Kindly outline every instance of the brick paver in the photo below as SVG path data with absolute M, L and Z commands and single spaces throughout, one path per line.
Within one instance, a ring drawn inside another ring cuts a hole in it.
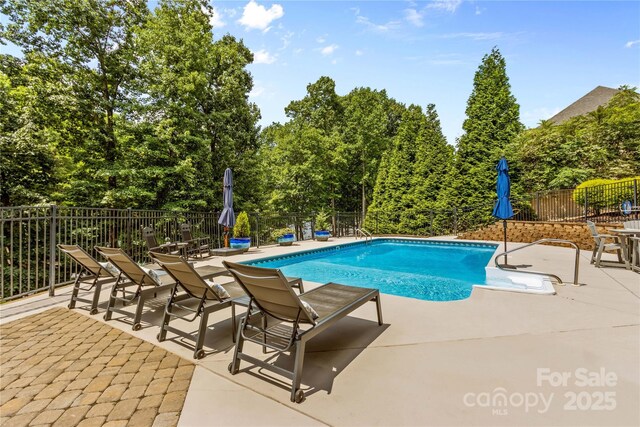
M 45 424 L 64 427 L 125 426 L 176 426 L 193 373 L 194 365 L 190 362 L 133 336 L 70 310 L 56 308 L 0 326 L 0 424 L 4 426 Z

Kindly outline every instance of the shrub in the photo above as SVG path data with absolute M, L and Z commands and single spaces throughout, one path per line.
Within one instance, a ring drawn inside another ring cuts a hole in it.
M 237 217 L 233 232 L 234 237 L 243 238 L 250 237 L 250 225 L 248 215 L 247 213 L 243 211 Z
M 585 205 L 585 196 L 588 207 L 594 210 L 596 214 L 599 214 L 601 209 L 608 207 L 617 208 L 623 201 L 633 199 L 633 186 L 634 180 L 640 180 L 640 176 L 615 180 L 617 179 L 594 179 L 586 181 L 577 186 L 572 195 L 573 199 L 578 205 Z
M 321 210 L 317 215 L 315 221 L 315 229 L 319 231 L 331 231 L 331 227 L 328 220 L 330 215 L 323 210 Z
M 276 229 L 271 232 L 271 236 L 273 240 L 276 240 L 288 234 L 292 234 L 295 232 L 291 228 L 285 227 L 286 228 Z

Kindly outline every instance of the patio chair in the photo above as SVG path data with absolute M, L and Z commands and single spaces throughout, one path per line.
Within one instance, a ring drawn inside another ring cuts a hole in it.
M 590 263 L 599 268 L 608 266 L 613 267 L 628 267 L 628 263 L 626 259 L 625 248 L 621 242 L 619 237 L 607 234 L 600 234 L 597 230 L 595 223 L 587 220 L 587 226 L 595 242 Z M 602 261 L 601 259 L 603 252 L 616 252 L 618 258 L 618 262 L 612 261 Z
M 154 270 L 146 269 L 140 266 L 132 259 L 121 248 L 114 248 L 100 247 L 96 246 L 95 248 L 99 253 L 120 270 L 123 276 L 127 277 L 130 281 L 117 283 L 112 288 L 106 312 L 104 316 L 104 320 L 110 320 L 114 312 L 127 315 L 131 313 L 115 307 L 117 301 L 121 302 L 124 307 L 137 301 L 137 304 L 132 326 L 133 331 L 141 329 L 141 323 L 142 312 L 146 301 L 153 298 L 156 298 L 159 293 L 166 292 L 170 292 L 174 283 L 166 273 L 160 274 Z M 119 290 L 123 296 L 118 296 Z
M 242 319 L 237 335 L 233 359 L 228 368 L 232 375 L 237 373 L 240 367 L 240 360 L 244 360 L 264 369 L 269 370 L 292 380 L 290 401 L 298 403 L 304 400 L 304 392 L 300 389 L 305 349 L 307 341 L 334 325 L 338 321 L 359 307 L 370 301 L 376 301 L 378 324 L 383 324 L 379 290 L 329 283 L 297 296 L 280 270 L 262 268 L 223 261 L 223 265 L 228 268 L 232 275 L 250 298 L 246 315 Z M 290 371 L 242 352 L 245 340 L 279 352 L 295 351 L 294 368 Z M 283 323 L 292 325 L 289 332 L 283 334 L 281 325 L 267 327 L 265 322 L 253 322 L 252 316 L 260 314 L 263 319 L 267 316 L 273 317 Z
M 208 319 L 210 314 L 228 307 L 232 308 L 232 336 L 235 336 L 235 307 L 232 300 L 245 294 L 241 287 L 234 282 L 222 285 L 216 284 L 201 277 L 187 260 L 180 256 L 150 253 L 154 260 L 172 277 L 176 284 L 166 305 L 160 331 L 157 337 L 160 342 L 164 341 L 168 330 L 187 339 L 193 336 L 169 325 L 170 321 L 175 318 L 193 322 L 199 317 L 200 321 L 198 331 L 195 338 L 194 359 L 201 359 L 204 355 L 203 346 L 208 323 Z M 175 313 L 175 309 L 187 314 Z M 193 309 L 194 302 L 198 305 Z M 185 294 L 179 294 L 180 289 Z
M 103 286 L 112 282 L 116 282 L 120 281 L 121 276 L 119 271 L 112 264 L 99 262 L 78 245 L 70 245 L 58 244 L 57 247 L 75 261 L 81 268 L 77 275 L 73 285 L 71 300 L 67 308 L 74 309 L 77 302 L 91 303 L 89 314 L 93 315 L 98 313 L 97 305 L 99 301 L 99 297 Z M 78 297 L 79 290 L 89 291 L 93 289 L 93 294 L 92 299 L 85 299 Z M 83 281 L 89 285 L 87 288 L 82 288 Z
M 623 222 L 623 228 L 627 229 L 640 230 L 640 220 L 630 220 L 632 221 L 627 221 Z
M 211 255 L 210 250 L 210 242 L 208 237 L 202 238 L 193 238 L 191 231 L 191 225 L 186 223 L 180 225 L 180 228 L 182 237 L 182 241 L 187 244 L 186 248 L 186 252 L 187 256 L 192 255 L 198 256 L 202 259 L 202 254 L 205 253 L 209 256 Z
M 148 251 L 152 253 L 159 253 L 178 254 L 180 253 L 180 249 L 178 245 L 174 243 L 172 244 L 159 244 L 156 238 L 155 231 L 152 227 L 144 227 L 142 230 L 142 236 L 146 243 Z

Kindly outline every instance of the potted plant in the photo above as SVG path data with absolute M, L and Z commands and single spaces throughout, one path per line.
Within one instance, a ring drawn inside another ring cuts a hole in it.
M 245 252 L 249 250 L 251 242 L 250 233 L 250 225 L 248 215 L 247 213 L 243 211 L 237 216 L 235 225 L 233 229 L 233 233 L 234 237 L 230 239 L 230 244 L 231 248 L 241 249 Z
M 294 231 L 290 228 L 286 228 L 276 229 L 271 233 L 271 237 L 276 240 L 279 245 L 284 246 L 291 246 L 295 239 L 294 236 Z
M 316 240 L 321 241 L 327 241 L 331 235 L 330 233 L 329 214 L 321 210 L 317 215 L 315 221 L 315 236 Z

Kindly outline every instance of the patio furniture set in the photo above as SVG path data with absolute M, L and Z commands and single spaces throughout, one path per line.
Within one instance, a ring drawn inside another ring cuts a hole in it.
M 623 267 L 636 272 L 640 272 L 640 220 L 633 220 L 623 222 L 623 228 L 617 228 L 607 229 L 611 234 L 602 234 L 598 232 L 595 223 L 587 220 L 587 225 L 595 243 L 591 259 L 591 264 L 595 264 L 596 267 Z M 617 261 L 602 260 L 602 255 L 606 252 L 614 252 L 617 256 Z
M 168 332 L 194 340 L 194 358 L 199 359 L 206 355 L 203 347 L 210 314 L 231 307 L 232 338 L 236 348 L 228 370 L 234 375 L 238 372 L 241 360 L 285 376 L 292 381 L 291 401 L 299 403 L 304 400 L 304 393 L 300 386 L 306 342 L 370 300 L 376 303 L 378 324 L 383 325 L 379 290 L 329 283 L 306 292 L 300 278 L 285 277 L 279 269 L 268 269 L 223 261 L 224 267 L 195 267 L 188 261 L 189 247 L 200 250 L 203 245 L 169 246 L 148 240 L 149 254 L 156 264 L 140 266 L 120 248 L 95 247 L 97 251 L 107 262 L 99 262 L 77 245 L 57 245 L 81 267 L 74 284 L 69 308 L 73 310 L 78 302 L 89 303 L 90 314 L 97 314 L 100 292 L 107 283 L 112 285 L 104 319 L 110 320 L 113 312 L 131 316 L 129 312 L 117 307 L 137 303 L 132 324 L 133 331 L 141 329 L 141 318 L 146 301 L 165 295 L 164 313 L 157 340 L 164 341 Z M 249 355 L 243 351 L 245 342 L 258 344 L 266 354 L 267 348 L 279 352 L 290 352 L 295 355 L 293 371 L 288 371 L 279 366 Z M 199 326 L 195 336 L 169 324 L 174 318 L 192 322 L 199 319 Z M 231 275 L 236 281 L 218 285 L 210 279 L 222 275 Z M 246 308 L 246 312 L 236 327 L 236 305 Z M 94 292 L 91 299 L 79 298 L 79 290 Z

